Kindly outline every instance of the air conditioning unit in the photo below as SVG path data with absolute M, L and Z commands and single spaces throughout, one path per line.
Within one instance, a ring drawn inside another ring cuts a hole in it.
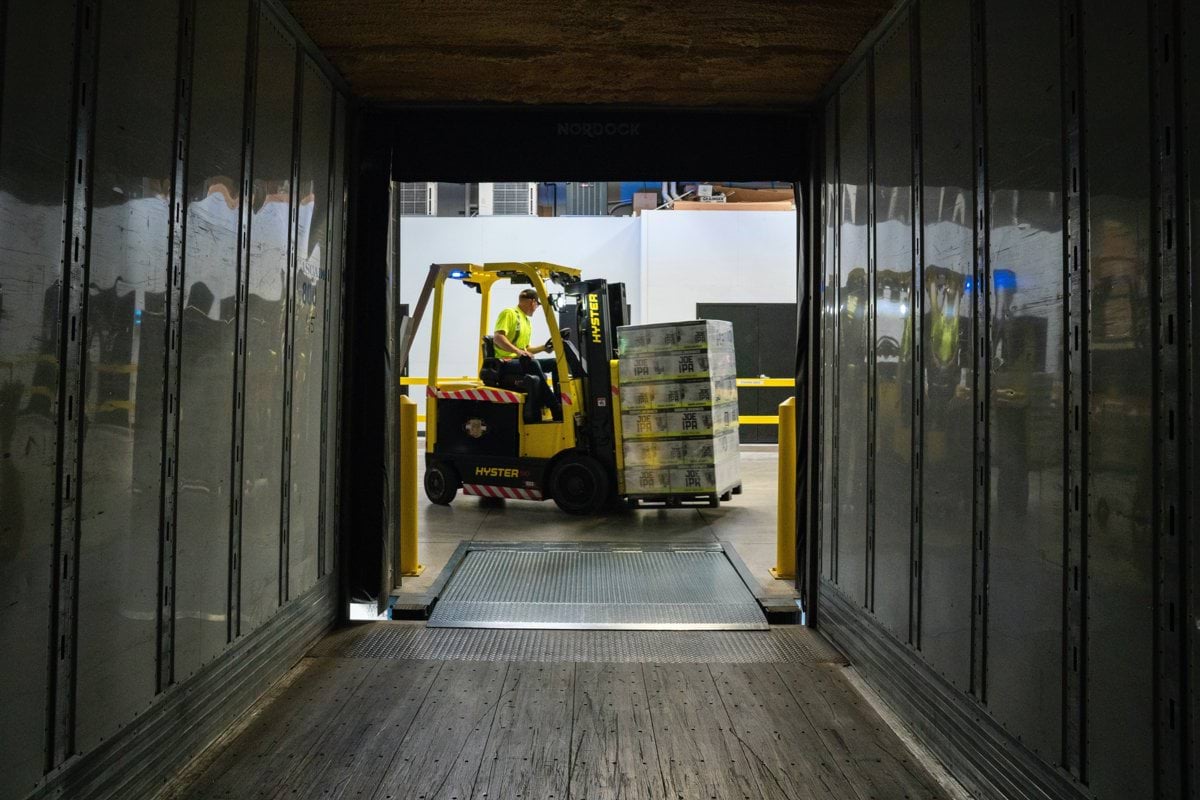
M 430 182 L 401 182 L 398 184 L 399 190 L 399 212 L 401 216 L 437 216 L 438 184 Z
M 510 182 L 506 183 L 479 183 L 478 215 L 482 216 L 517 215 L 533 216 L 537 214 L 537 183 L 527 182 Z
M 608 182 L 568 182 L 566 186 L 566 215 L 579 215 L 602 216 L 608 215 Z

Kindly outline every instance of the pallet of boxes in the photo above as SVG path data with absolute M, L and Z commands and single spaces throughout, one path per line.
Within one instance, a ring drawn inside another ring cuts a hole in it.
M 713 507 L 741 492 L 736 375 L 732 323 L 713 319 L 618 327 L 620 419 L 623 468 L 621 476 L 622 492 L 636 506 L 681 506 L 702 503 Z

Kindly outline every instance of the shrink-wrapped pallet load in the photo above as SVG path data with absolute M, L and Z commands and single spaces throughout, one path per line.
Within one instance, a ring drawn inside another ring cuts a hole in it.
M 712 501 L 740 487 L 736 371 L 731 322 L 698 319 L 693 321 L 619 327 L 618 332 L 619 370 L 624 494 L 634 498 L 690 500 L 707 498 Z

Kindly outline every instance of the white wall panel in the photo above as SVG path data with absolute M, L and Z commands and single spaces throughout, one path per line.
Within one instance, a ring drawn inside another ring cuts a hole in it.
M 601 277 L 625 283 L 634 323 L 695 319 L 697 302 L 793 303 L 796 298 L 796 214 L 783 212 L 696 212 L 652 211 L 637 217 L 536 218 L 514 217 L 467 218 L 403 217 L 401 223 L 401 301 L 414 309 L 431 263 L 507 261 L 546 261 L 581 268 L 585 277 Z M 446 293 L 439 375 L 461 376 L 476 374 L 479 295 L 462 287 Z M 409 375 L 427 375 L 432 308 L 428 309 L 409 358 Z M 516 290 L 500 283 L 494 291 L 489 317 L 493 320 L 502 308 L 515 303 Z M 535 314 L 534 344 L 549 338 L 544 320 Z M 410 391 L 424 414 L 423 393 Z
M 539 218 L 535 217 L 445 218 L 403 217 L 401 223 L 401 301 L 414 310 L 431 263 L 515 261 L 544 261 L 580 268 L 586 277 L 602 277 L 626 284 L 627 296 L 637 322 L 640 290 L 640 254 L 639 219 L 628 217 Z M 446 292 L 439 374 L 443 376 L 475 375 L 480 296 L 462 286 Z M 409 375 L 427 375 L 432 311 L 431 307 L 415 339 L 409 362 Z M 500 310 L 516 303 L 516 290 L 509 284 L 501 284 L 494 287 L 489 316 L 493 323 Z M 535 314 L 534 344 L 550 337 L 543 318 Z M 422 392 L 410 391 L 419 406 L 418 414 L 425 413 Z
M 797 245 L 796 214 L 787 212 L 648 211 L 641 216 L 644 245 L 642 316 L 644 323 L 695 318 L 697 302 L 749 303 L 791 303 L 796 301 Z

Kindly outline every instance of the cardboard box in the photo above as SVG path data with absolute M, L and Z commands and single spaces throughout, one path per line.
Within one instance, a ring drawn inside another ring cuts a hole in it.
M 737 187 L 719 184 L 712 184 L 712 190 L 714 194 L 721 194 L 725 196 L 728 203 L 741 203 L 786 202 L 794 205 L 796 194 L 794 188 L 755 188 Z
M 617 333 L 618 350 L 622 357 L 682 352 L 706 352 L 711 355 L 734 352 L 734 337 L 732 323 L 724 320 L 695 320 L 682 322 L 651 324 L 619 327 Z
M 619 362 L 619 375 L 622 386 L 628 383 L 674 381 L 703 378 L 724 379 L 736 378 L 736 366 L 733 353 L 709 355 L 705 353 L 649 356 L 622 358 Z
M 691 320 L 679 322 L 620 327 L 618 332 L 623 468 L 621 477 L 624 493 L 635 496 L 692 496 L 724 493 L 740 482 L 736 369 L 732 323 L 720 320 Z
M 739 481 L 737 461 L 707 466 L 671 467 L 652 469 L 626 469 L 625 480 L 625 492 L 631 496 L 667 495 L 723 494 L 733 488 Z
M 795 211 L 795 204 L 791 201 L 757 202 L 731 202 L 719 203 L 700 201 L 681 200 L 673 203 L 673 211 Z
M 622 410 L 627 411 L 679 409 L 697 407 L 708 407 L 737 401 L 736 378 L 710 379 L 691 381 L 676 381 L 622 385 L 619 390 Z
M 673 466 L 711 466 L 717 463 L 738 458 L 739 439 L 737 430 L 727 430 L 709 437 L 657 440 L 629 440 L 622 445 L 625 468 L 653 468 Z
M 659 194 L 656 192 L 634 192 L 632 202 L 633 213 L 636 217 L 641 211 L 650 210 L 655 210 L 660 205 Z
M 669 469 L 625 469 L 624 474 L 624 492 L 629 495 L 665 495 L 671 493 L 671 477 Z
M 725 404 L 714 408 L 676 411 L 647 411 L 622 414 L 622 437 L 627 440 L 694 436 L 698 437 L 711 436 L 726 430 L 738 430 L 738 413 L 736 404 Z

